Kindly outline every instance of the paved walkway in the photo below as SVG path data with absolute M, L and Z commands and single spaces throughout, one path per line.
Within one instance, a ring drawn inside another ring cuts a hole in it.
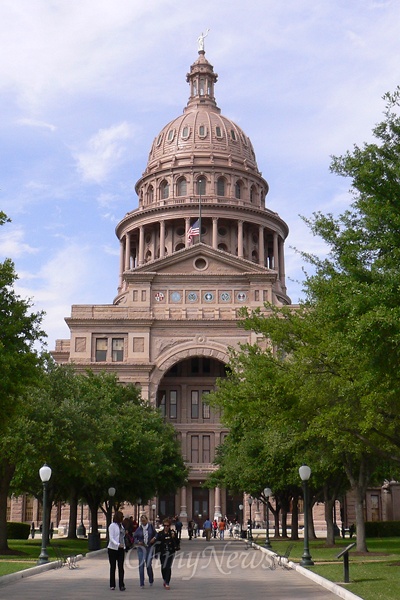
M 154 560 L 155 581 L 153 587 L 139 588 L 137 561 L 137 553 L 134 549 L 127 554 L 125 566 L 125 578 L 126 592 L 114 591 L 109 590 L 109 566 L 107 553 L 103 551 L 91 553 L 84 559 L 80 561 L 78 569 L 70 570 L 66 567 L 48 570 L 35 575 L 0 585 L 0 600 L 99 600 L 123 597 L 130 598 L 139 596 L 148 600 L 159 598 L 160 594 L 169 596 L 171 600 L 209 600 L 220 599 L 243 600 L 246 596 L 255 600 L 269 598 L 275 600 L 337 600 L 338 595 L 306 577 L 295 569 L 285 569 L 278 567 L 274 570 L 269 569 L 270 561 L 269 556 L 259 550 L 247 549 L 242 541 L 213 541 L 208 543 L 203 539 L 182 540 L 182 549 L 176 556 L 174 564 L 170 590 L 163 590 L 159 560 Z M 358 598 L 345 591 L 341 598 Z

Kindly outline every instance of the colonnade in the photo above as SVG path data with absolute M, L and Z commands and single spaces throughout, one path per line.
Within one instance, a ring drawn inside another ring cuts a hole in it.
M 157 223 L 152 223 L 148 225 L 141 225 L 125 233 L 120 242 L 120 288 L 122 285 L 123 272 L 135 267 L 145 264 L 145 233 L 146 227 L 152 226 L 153 230 L 158 226 L 159 254 L 158 258 L 164 258 L 166 255 L 165 245 L 166 231 L 166 223 L 172 219 L 162 219 Z M 275 231 L 271 230 L 263 225 L 258 225 L 258 258 L 257 263 L 262 266 L 266 265 L 277 272 L 283 289 L 285 287 L 284 239 Z M 240 259 L 245 257 L 244 249 L 245 245 L 244 226 L 246 222 L 240 219 L 235 219 L 237 225 L 236 229 L 237 241 L 237 255 Z M 218 217 L 212 217 L 211 247 L 218 250 Z M 184 217 L 185 229 L 184 243 L 185 247 L 189 247 L 191 243 L 188 237 L 190 226 L 191 217 Z M 273 240 L 272 256 L 269 256 L 264 234 L 266 229 L 272 234 Z M 134 236 L 136 242 L 132 249 L 132 242 Z M 227 221 L 226 216 L 223 221 Z

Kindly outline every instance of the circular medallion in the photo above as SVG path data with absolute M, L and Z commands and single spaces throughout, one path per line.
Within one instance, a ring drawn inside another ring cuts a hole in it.
M 221 294 L 221 300 L 224 302 L 229 302 L 231 297 L 229 292 L 224 292 L 222 293 Z
M 208 292 L 204 294 L 204 300 L 208 302 L 212 301 L 214 299 L 214 295 L 210 292 Z
M 164 295 L 162 292 L 156 292 L 154 296 L 156 301 L 158 302 L 163 301 L 165 296 Z
M 196 302 L 198 298 L 197 293 L 193 292 L 189 292 L 188 294 L 188 298 L 189 302 Z
M 171 293 L 171 300 L 174 302 L 179 302 L 181 299 L 181 294 L 179 292 L 175 291 Z
M 238 292 L 237 295 L 237 300 L 241 302 L 245 301 L 247 296 L 245 292 Z

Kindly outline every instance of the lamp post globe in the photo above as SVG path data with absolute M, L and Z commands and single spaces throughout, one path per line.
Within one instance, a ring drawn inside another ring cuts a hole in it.
M 266 487 L 264 490 L 264 494 L 266 498 L 266 538 L 264 546 L 264 548 L 269 549 L 271 549 L 271 545 L 269 535 L 269 499 L 272 494 L 272 490 L 270 488 Z
M 47 507 L 47 495 L 48 491 L 47 489 L 49 480 L 50 480 L 52 472 L 51 468 L 46 464 L 44 464 L 39 471 L 39 475 L 41 480 L 43 484 L 43 507 L 42 530 L 42 537 L 41 552 L 38 559 L 38 564 L 44 564 L 48 563 L 48 556 L 47 549 L 49 530 L 48 526 Z
M 304 513 L 304 549 L 302 557 L 300 564 L 303 566 L 310 566 L 314 565 L 309 549 L 309 534 L 308 529 L 309 525 L 308 521 L 309 505 L 309 496 L 308 481 L 311 475 L 311 469 L 306 465 L 302 465 L 299 469 L 299 474 L 303 484 Z
M 242 539 L 243 520 L 243 508 L 244 508 L 243 504 L 239 504 L 238 509 L 239 507 L 240 515 L 240 538 Z

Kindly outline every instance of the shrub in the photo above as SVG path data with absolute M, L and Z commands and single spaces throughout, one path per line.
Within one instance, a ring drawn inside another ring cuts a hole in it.
M 366 528 L 366 537 L 387 537 L 400 536 L 400 521 L 376 521 L 374 522 L 366 522 L 365 526 Z
M 17 539 L 24 540 L 29 538 L 30 529 L 30 525 L 26 523 L 16 522 L 7 522 L 7 539 Z

